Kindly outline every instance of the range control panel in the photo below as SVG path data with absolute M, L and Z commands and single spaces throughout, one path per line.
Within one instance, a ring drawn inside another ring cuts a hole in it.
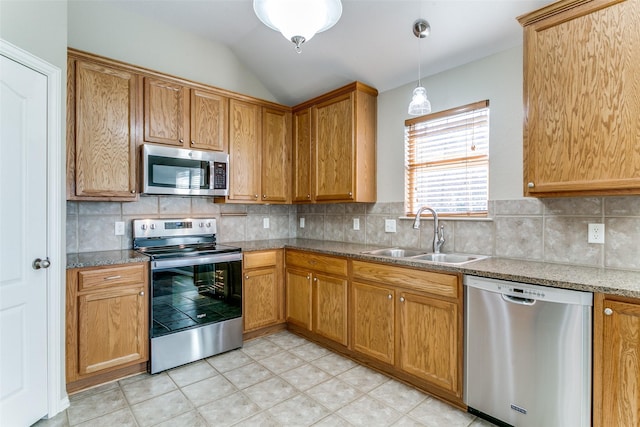
M 189 218 L 187 219 L 143 219 L 133 220 L 133 238 L 140 238 L 167 237 L 182 236 L 209 235 L 216 234 L 216 218 Z

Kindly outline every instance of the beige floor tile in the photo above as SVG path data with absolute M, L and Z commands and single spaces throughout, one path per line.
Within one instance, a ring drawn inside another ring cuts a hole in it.
M 368 392 L 377 387 L 390 380 L 390 378 L 366 367 L 359 365 L 336 376 L 337 377 L 364 392 Z
M 243 366 L 227 372 L 223 374 L 230 382 L 240 389 L 243 389 L 250 386 L 267 379 L 273 376 L 272 372 L 268 370 L 258 363 L 255 362 L 248 365 Z
M 288 350 L 308 343 L 307 340 L 290 332 L 286 331 L 281 332 L 270 335 L 265 338 L 279 346 L 284 349 Z
M 215 400 L 232 394 L 238 391 L 238 388 L 221 375 L 218 375 L 186 386 L 181 389 L 187 398 L 197 407 L 204 405 Z
M 339 416 L 334 414 L 330 414 L 330 415 L 317 422 L 316 424 L 313 424 L 313 427 L 349 427 L 353 426 L 353 425 Z
M 281 424 L 273 418 L 272 418 L 268 412 L 263 411 L 234 425 L 233 427 L 281 427 Z
M 255 360 L 260 360 L 271 356 L 282 351 L 283 349 L 277 345 L 270 341 L 265 338 L 259 338 L 254 340 L 249 341 L 243 345 L 241 351 L 249 356 Z
M 284 426 L 296 426 L 300 427 L 313 425 L 313 424 L 331 413 L 330 411 L 314 400 L 304 395 L 296 395 L 296 396 L 268 410 L 270 415 Z
M 306 364 L 299 367 L 281 374 L 280 377 L 294 386 L 300 391 L 304 391 L 314 386 L 331 378 L 331 375 L 314 366 Z
M 292 397 L 299 392 L 292 385 L 278 377 L 274 377 L 244 389 L 243 392 L 255 403 L 263 409 L 267 409 L 279 403 Z
M 425 425 L 424 424 L 405 415 L 402 418 L 392 425 L 394 427 L 425 427 Z
M 128 401 L 131 405 L 141 402 L 177 389 L 176 385 L 166 373 L 161 373 L 123 386 L 122 389 Z
M 330 353 L 330 351 L 314 343 L 308 343 L 301 346 L 296 347 L 290 350 L 291 353 L 300 358 L 306 361 L 312 361 L 317 359 Z
M 123 393 L 118 387 L 117 389 L 109 390 L 98 394 L 94 394 L 81 399 L 75 400 L 67 412 L 69 423 L 72 426 L 79 424 L 90 419 L 96 418 L 119 409 L 127 407 L 127 402 Z
M 83 399 L 89 396 L 101 393 L 105 391 L 117 389 L 119 388 L 118 381 L 114 381 L 109 383 L 104 384 L 70 395 L 69 398 L 70 402 L 77 401 L 79 399 Z
M 143 427 L 157 424 L 173 418 L 180 414 L 188 412 L 194 409 L 194 406 L 178 389 L 170 392 L 153 398 L 131 406 L 134 415 L 139 425 Z
M 390 380 L 374 389 L 368 394 L 375 398 L 401 412 L 408 412 L 427 398 L 427 395 L 419 391 L 414 388 L 394 380 Z
M 67 411 L 64 411 L 51 418 L 47 419 L 42 419 L 35 423 L 32 427 L 69 427 L 69 423 L 67 413 Z
M 254 362 L 255 361 L 240 350 L 234 350 L 229 352 L 207 358 L 206 361 L 210 364 L 219 372 L 223 373 L 237 368 Z
M 332 352 L 328 354 L 317 359 L 311 361 L 310 363 L 315 366 L 333 375 L 337 375 L 350 369 L 357 366 L 357 363 L 349 359 Z
M 218 375 L 218 373 L 210 364 L 205 361 L 200 361 L 192 363 L 168 371 L 168 374 L 178 387 L 182 387 L 213 376 Z
M 362 392 L 342 381 L 336 378 L 332 378 L 313 387 L 306 391 L 306 394 L 332 411 L 335 411 L 351 402 L 362 395 Z
M 336 413 L 351 423 L 357 426 L 389 426 L 400 418 L 402 414 L 392 408 L 369 396 L 365 395 L 337 411 Z
M 475 417 L 450 406 L 434 398 L 429 397 L 414 409 L 410 411 L 408 415 L 429 427 L 439 427 L 444 425 L 452 427 L 467 427 L 474 421 Z
M 137 427 L 138 425 L 129 407 L 127 407 L 84 422 L 78 425 L 78 427 L 111 427 L 115 426 L 122 427 Z
M 196 410 L 192 410 L 176 417 L 158 424 L 153 427 L 209 427 L 209 425 L 201 416 Z
M 259 363 L 271 371 L 277 374 L 293 369 L 302 365 L 306 363 L 305 361 L 295 356 L 287 351 L 281 351 L 281 352 L 267 358 L 259 360 Z
M 198 410 L 203 418 L 212 426 L 220 427 L 229 426 L 252 416 L 260 412 L 259 406 L 254 403 L 242 392 L 238 392 L 198 408 Z

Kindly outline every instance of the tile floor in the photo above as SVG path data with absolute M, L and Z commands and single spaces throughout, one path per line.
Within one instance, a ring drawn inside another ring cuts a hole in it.
M 71 405 L 66 411 L 49 420 L 42 420 L 34 425 L 40 427 L 61 426 L 161 426 L 165 427 L 246 426 L 390 426 L 485 427 L 493 425 L 430 397 L 423 393 L 323 348 L 289 332 L 285 331 L 246 342 L 243 348 L 154 375 L 142 374 L 105 385 L 70 396 Z

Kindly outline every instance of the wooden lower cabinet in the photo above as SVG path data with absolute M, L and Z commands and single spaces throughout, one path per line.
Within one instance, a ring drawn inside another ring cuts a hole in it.
M 593 348 L 594 358 L 593 381 L 593 423 L 594 427 L 619 426 L 640 426 L 640 300 L 599 294 L 594 294 L 594 341 Z
M 268 250 L 267 251 L 245 252 L 243 263 L 243 310 L 244 334 L 264 328 L 283 324 L 285 320 L 284 313 L 284 296 L 282 271 L 283 267 L 283 250 Z
M 348 345 L 348 319 L 347 315 L 348 297 L 347 259 L 297 251 L 286 250 L 286 288 L 287 322 L 298 327 L 344 346 Z
M 454 403 L 462 405 L 463 333 L 462 284 L 460 275 L 431 272 L 422 270 L 358 261 L 352 262 L 351 309 L 352 350 L 368 359 L 383 363 L 381 368 Z
M 146 371 L 146 362 L 148 358 L 148 271 L 147 262 L 114 266 L 74 269 L 67 270 L 67 305 L 66 368 L 67 390 L 73 392 L 133 373 Z

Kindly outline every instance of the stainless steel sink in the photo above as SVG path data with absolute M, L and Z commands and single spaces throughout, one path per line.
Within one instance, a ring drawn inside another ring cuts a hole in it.
M 418 256 L 427 254 L 427 252 L 423 250 L 412 249 L 396 248 L 383 248 L 385 249 L 380 249 L 368 251 L 364 251 L 361 253 L 365 254 L 383 256 L 398 258 L 406 258 Z
M 462 264 L 478 260 L 487 258 L 487 256 L 477 255 L 462 254 L 446 253 L 441 253 L 437 254 L 433 253 L 428 253 L 410 257 L 410 259 L 414 260 L 434 262 L 450 264 Z

